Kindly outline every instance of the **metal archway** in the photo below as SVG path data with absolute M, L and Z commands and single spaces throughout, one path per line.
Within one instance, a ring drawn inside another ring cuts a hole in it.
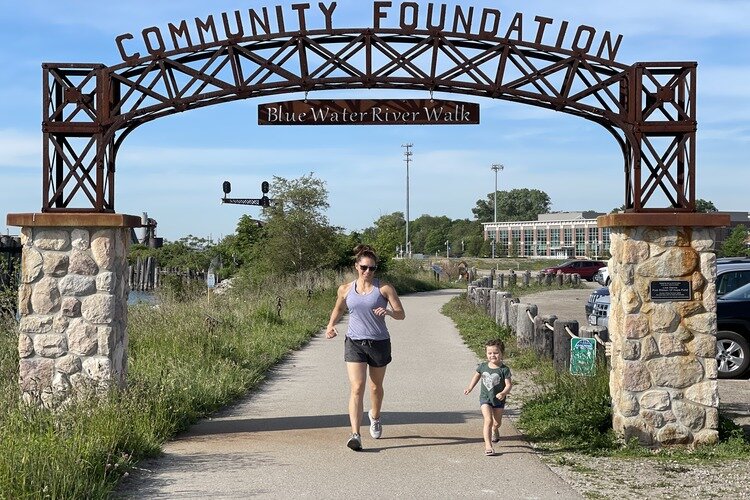
M 236 38 L 170 52 L 163 51 L 111 67 L 99 64 L 44 64 L 43 118 L 43 212 L 115 212 L 115 172 L 117 152 L 125 137 L 139 125 L 163 116 L 233 100 L 290 93 L 340 89 L 406 89 L 469 95 L 519 102 L 575 115 L 599 123 L 615 136 L 622 149 L 625 173 L 625 205 L 628 212 L 695 212 L 696 62 L 662 62 L 625 65 L 586 52 L 502 38 L 444 32 L 440 30 L 365 29 L 334 29 Z M 667 208 L 648 205 L 657 191 L 669 202 Z

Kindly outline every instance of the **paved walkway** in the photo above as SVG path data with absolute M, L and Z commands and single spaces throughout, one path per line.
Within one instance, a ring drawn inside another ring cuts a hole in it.
M 457 291 L 440 291 L 402 297 L 407 318 L 403 321 L 388 320 L 392 336 L 394 359 L 386 375 L 383 415 L 384 431 L 381 440 L 370 439 L 367 427 L 362 428 L 364 451 L 355 453 L 344 446 L 349 433 L 347 411 L 348 387 L 343 359 L 343 335 L 329 341 L 320 334 L 308 346 L 290 356 L 255 394 L 198 425 L 165 446 L 163 457 L 140 465 L 146 470 L 133 474 L 122 486 L 119 495 L 136 498 L 359 498 L 469 498 L 490 497 L 542 499 L 576 499 L 581 497 L 539 460 L 508 419 L 504 419 L 496 457 L 485 457 L 477 390 L 465 397 L 462 393 L 476 366 L 477 358 L 462 342 L 451 321 L 437 312 Z M 340 333 L 346 332 L 345 322 L 337 327 Z

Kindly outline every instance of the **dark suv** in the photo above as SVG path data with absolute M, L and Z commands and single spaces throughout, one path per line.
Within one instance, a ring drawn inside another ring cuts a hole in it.
M 564 274 L 579 274 L 581 278 L 589 281 L 593 281 L 594 276 L 599 269 L 607 266 L 606 262 L 589 260 L 572 260 L 559 265 L 546 268 L 542 270 L 543 273 L 548 274 L 556 274 L 560 272 Z
M 720 297 L 727 293 L 732 291 L 747 283 L 750 283 L 750 258 L 746 257 L 735 257 L 733 258 L 720 258 L 716 260 L 717 267 L 716 290 L 717 297 Z
M 717 358 L 719 377 L 726 378 L 740 376 L 745 373 L 750 365 L 750 282 L 716 299 L 717 301 Z

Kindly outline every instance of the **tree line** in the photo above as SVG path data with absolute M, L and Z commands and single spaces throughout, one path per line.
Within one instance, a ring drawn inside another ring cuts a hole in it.
M 384 260 L 384 267 L 405 245 L 406 221 L 403 212 L 398 211 L 381 216 L 363 231 L 346 233 L 342 228 L 331 225 L 325 213 L 329 206 L 326 183 L 311 173 L 295 179 L 274 176 L 269 195 L 276 201 L 272 206 L 262 207 L 260 220 L 244 215 L 239 218 L 235 232 L 216 243 L 190 235 L 156 249 L 133 244 L 129 257 L 132 263 L 140 257 L 153 256 L 162 267 L 199 271 L 213 267 L 222 279 L 244 270 L 255 276 L 280 275 L 319 269 L 341 269 L 351 265 L 351 250 L 359 243 L 371 245 Z M 536 220 L 539 214 L 550 212 L 551 200 L 544 191 L 523 188 L 488 194 L 486 198 L 478 200 L 472 211 L 474 219 L 452 219 L 446 216 L 423 215 L 409 222 L 409 229 L 412 254 L 438 255 L 456 257 L 487 257 L 491 255 L 490 241 L 483 238 L 482 222 L 492 222 L 495 216 L 495 195 L 497 195 L 497 221 Z M 733 233 L 719 253 L 734 255 L 748 254 L 741 235 Z M 705 211 L 717 211 L 713 203 L 700 199 L 699 207 Z

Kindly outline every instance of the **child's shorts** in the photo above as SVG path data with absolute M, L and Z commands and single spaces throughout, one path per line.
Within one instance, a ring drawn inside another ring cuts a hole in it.
M 495 399 L 495 403 L 485 400 L 480 400 L 480 407 L 483 405 L 488 405 L 492 407 L 492 408 L 496 408 L 503 409 L 505 406 L 506 399 L 500 400 Z

